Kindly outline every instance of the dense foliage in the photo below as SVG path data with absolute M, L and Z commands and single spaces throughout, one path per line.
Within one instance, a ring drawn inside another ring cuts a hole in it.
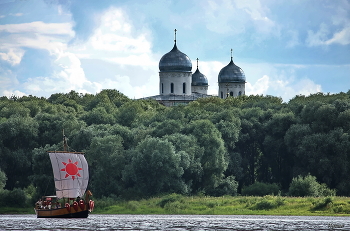
M 282 193 L 287 193 L 293 178 L 310 174 L 321 184 L 331 189 L 335 189 L 338 195 L 350 196 L 350 93 L 328 94 L 320 93 L 308 96 L 297 96 L 287 103 L 283 103 L 281 98 L 269 96 L 243 96 L 224 100 L 216 97 L 197 100 L 185 106 L 165 107 L 152 100 L 131 100 L 116 90 L 104 90 L 95 95 L 82 94 L 72 91 L 66 94 L 54 94 L 47 98 L 31 96 L 0 98 L 0 193 L 9 190 L 22 190 L 26 196 L 38 197 L 38 195 L 55 193 L 50 162 L 46 152 L 50 150 L 62 150 L 62 129 L 68 138 L 71 150 L 84 151 L 90 167 L 90 182 L 89 187 L 96 197 L 111 197 L 131 199 L 171 193 L 191 195 L 201 194 L 217 196 L 240 194 L 242 189 L 258 182 L 277 185 Z

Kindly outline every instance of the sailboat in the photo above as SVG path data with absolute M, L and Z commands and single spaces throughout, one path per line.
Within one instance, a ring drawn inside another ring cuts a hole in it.
M 94 202 L 90 198 L 93 194 L 87 189 L 89 178 L 88 165 L 83 152 L 69 152 L 65 136 L 63 137 L 64 151 L 52 151 L 48 152 L 51 161 L 54 177 L 56 191 L 56 195 L 52 196 L 43 196 L 36 204 L 34 209 L 38 218 L 87 218 L 90 212 L 92 212 L 94 208 Z

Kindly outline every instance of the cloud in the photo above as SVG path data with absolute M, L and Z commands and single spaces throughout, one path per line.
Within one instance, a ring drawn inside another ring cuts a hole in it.
M 350 44 L 350 21 L 349 24 L 341 29 L 341 30 L 332 34 L 328 26 L 324 23 L 321 24 L 318 31 L 314 32 L 310 30 L 308 32 L 308 36 L 306 40 L 307 45 L 310 46 L 315 46 L 328 45 L 335 44 L 346 45 Z
M 328 38 L 329 32 L 330 34 L 328 26 L 324 23 L 323 22 L 320 26 L 318 31 L 316 32 L 314 32 L 311 30 L 308 31 L 308 36 L 306 40 L 307 45 L 310 46 L 317 46 L 326 44 L 326 42 Z
M 36 33 L 44 35 L 44 34 L 48 34 L 65 35 L 74 36 L 74 32 L 72 29 L 72 24 L 70 23 L 45 23 L 41 21 L 37 21 L 29 23 L 14 24 L 10 24 L 0 25 L 0 32 L 3 31 L 11 33 Z
M 286 32 L 289 38 L 290 38 L 288 42 L 287 40 L 287 44 L 286 47 L 288 48 L 292 48 L 300 44 L 299 39 L 299 34 L 297 30 L 290 30 Z
M 74 37 L 74 31 L 72 31 L 72 23 L 46 23 L 38 21 L 36 22 L 17 24 L 10 24 L 0 25 L 0 58 L 8 62 L 12 65 L 19 64 L 24 54 L 24 48 L 30 48 L 48 50 L 52 54 L 57 54 L 61 52 L 66 49 L 67 45 L 66 44 L 73 35 Z
M 110 79 L 106 79 L 99 83 L 101 84 L 99 91 L 103 89 L 116 89 L 126 95 L 131 99 L 135 98 L 135 99 L 156 95 L 159 93 L 159 81 L 158 76 L 152 76 L 154 77 L 149 79 L 152 81 L 148 81 L 145 85 L 140 86 L 136 86 L 133 83 L 134 80 L 128 76 L 115 75 L 114 77 Z
M 150 33 L 147 29 L 141 30 L 136 30 L 134 26 L 128 18 L 124 11 L 118 8 L 111 8 L 95 17 L 100 17 L 100 26 L 96 29 L 89 39 L 82 43 L 67 45 L 68 41 L 75 35 L 72 29 L 72 23 L 50 23 L 38 22 L 19 24 L 0 25 L 0 33 L 5 31 L 8 33 L 5 38 L 0 38 L 0 42 L 3 41 L 3 48 L 0 44 L 0 50 L 9 49 L 5 52 L 0 52 L 0 58 L 14 65 L 20 63 L 22 57 L 24 52 L 22 48 L 27 47 L 37 49 L 43 49 L 48 50 L 54 59 L 53 68 L 51 75 L 33 77 L 21 84 L 10 83 L 21 88 L 28 94 L 47 96 L 53 93 L 62 92 L 68 92 L 72 90 L 84 93 L 96 93 L 104 89 L 114 88 L 119 90 L 131 98 L 139 98 L 158 94 L 158 55 L 153 54 L 151 48 Z M 117 71 L 112 75 L 105 75 L 103 69 L 93 81 L 87 78 L 81 63 L 81 58 L 96 59 L 112 63 Z M 118 68 L 124 72 L 124 75 L 118 74 Z M 137 66 L 138 70 L 137 73 L 132 66 Z M 153 71 L 144 71 L 153 69 Z
M 11 13 L 8 15 L 19 17 L 23 15 L 23 13 Z
M 16 76 L 17 75 L 14 75 L 12 71 L 4 69 L 4 68 L 0 66 L 0 96 L 5 96 L 10 97 L 14 95 L 17 96 L 21 96 L 19 97 L 26 95 L 26 94 L 16 89 L 14 86 L 16 86 L 20 83 L 19 82 Z
M 268 17 L 269 10 L 266 5 L 263 6 L 259 0 L 246 1 L 234 0 L 236 1 L 223 0 L 217 1 L 209 0 L 200 4 L 205 14 L 204 20 L 205 20 L 207 29 L 217 33 L 224 34 L 230 33 L 231 34 L 241 34 L 251 30 L 252 28 L 257 34 L 269 35 L 273 34 L 274 35 L 279 32 L 278 25 L 273 20 Z
M 292 98 L 297 95 L 308 95 L 322 91 L 321 85 L 315 83 L 311 80 L 306 78 L 302 79 L 287 81 L 278 77 L 270 77 L 265 75 L 259 79 L 254 83 L 246 82 L 246 95 L 273 95 L 282 98 L 286 102 Z
M 87 46 L 91 45 L 91 52 L 92 58 L 96 52 L 99 57 L 103 57 L 107 60 L 125 65 L 135 65 L 142 66 L 155 64 L 155 60 L 153 56 L 151 48 L 152 47 L 150 35 L 152 33 L 146 29 L 140 30 L 136 30 L 128 16 L 120 9 L 112 7 L 101 14 L 101 20 L 100 18 L 101 25 L 94 32 L 87 44 Z M 105 56 L 100 56 L 100 52 L 104 52 Z
M 337 43 L 342 45 L 346 45 L 350 44 L 350 26 L 346 28 L 345 28 L 339 32 L 335 33 L 332 38 L 326 41 L 325 44 L 329 45 L 330 44 Z
M 265 75 L 263 77 L 259 79 L 253 84 L 252 84 L 249 82 L 246 83 L 246 95 L 261 95 L 266 94 L 268 89 L 269 89 L 270 80 L 269 76 Z
M 0 52 L 0 59 L 1 59 L 8 62 L 12 65 L 16 65 L 20 63 L 22 58 L 24 54 L 24 50 L 23 50 L 19 48 L 9 48 L 7 49 L 3 49 L 4 52 Z

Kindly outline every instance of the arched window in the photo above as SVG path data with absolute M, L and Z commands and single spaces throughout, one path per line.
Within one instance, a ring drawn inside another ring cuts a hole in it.
M 243 95 L 242 94 L 241 90 L 240 92 L 239 90 L 239 96 Z
M 231 90 L 230 95 L 231 96 L 233 96 L 233 92 Z
M 164 91 L 164 87 L 162 82 L 161 87 L 161 92 L 163 95 Z
M 223 100 L 223 92 L 221 90 L 221 97 Z
M 170 88 L 171 86 L 171 93 L 174 93 L 174 84 L 172 82 Z
M 186 92 L 186 83 L 184 81 L 183 86 L 183 94 L 187 93 Z

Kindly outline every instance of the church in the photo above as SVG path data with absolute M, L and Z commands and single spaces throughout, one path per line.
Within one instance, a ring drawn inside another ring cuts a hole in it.
M 192 74 L 192 63 L 189 57 L 178 49 L 176 42 L 176 28 L 175 30 L 175 35 L 174 46 L 171 51 L 163 55 L 159 62 L 159 95 L 147 97 L 144 99 L 154 99 L 166 106 L 172 106 L 186 104 L 199 98 L 213 97 L 207 93 L 209 85 L 207 77 L 199 71 L 198 62 L 198 57 L 197 60 L 197 70 Z M 218 97 L 224 99 L 228 97 L 234 97 L 242 95 L 245 95 L 245 88 L 246 78 L 242 69 L 233 63 L 232 50 L 231 48 L 231 60 L 228 65 L 221 69 L 218 75 Z

